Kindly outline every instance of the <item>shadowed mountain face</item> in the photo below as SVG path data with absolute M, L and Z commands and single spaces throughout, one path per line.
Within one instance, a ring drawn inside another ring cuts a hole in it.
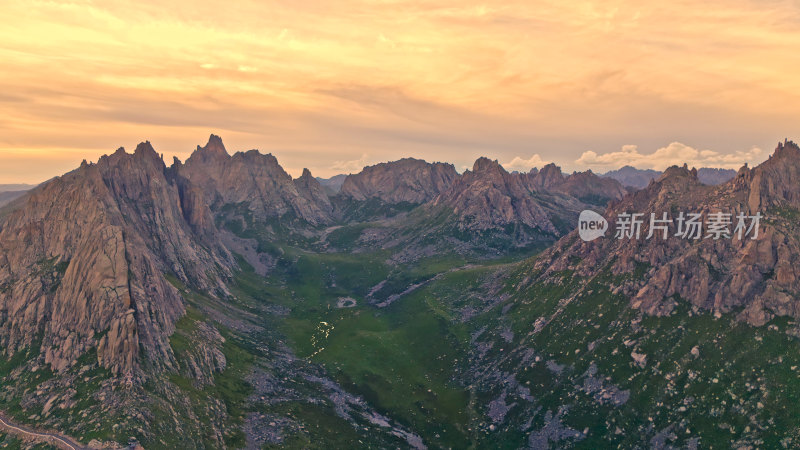
M 565 175 L 554 164 L 526 173 L 509 173 L 495 161 L 483 157 L 460 176 L 451 165 L 408 159 L 372 166 L 344 179 L 340 193 L 333 195 L 307 170 L 293 180 L 272 156 L 252 151 L 230 155 L 214 135 L 185 162 L 166 166 L 148 142 L 130 154 L 120 150 L 41 185 L 0 209 L 0 342 L 2 346 L 0 408 L 20 423 L 57 430 L 82 442 L 126 442 L 132 436 L 149 448 L 311 448 L 322 442 L 333 448 L 607 448 L 722 446 L 792 446 L 799 409 L 795 367 L 800 367 L 798 256 L 800 252 L 800 148 L 787 140 L 766 162 L 716 186 L 702 182 L 699 171 L 675 166 L 631 194 L 617 181 L 587 172 Z M 612 234 L 586 243 L 574 231 L 580 211 L 594 209 L 613 224 L 620 213 L 724 212 L 763 215 L 757 239 L 616 239 Z

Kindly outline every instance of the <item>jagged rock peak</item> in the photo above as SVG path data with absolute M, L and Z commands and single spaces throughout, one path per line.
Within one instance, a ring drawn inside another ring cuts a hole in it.
M 163 165 L 163 155 L 157 153 L 149 141 L 146 141 L 139 143 L 134 151 L 134 157 L 138 159 L 144 159 L 158 163 L 159 165 Z
M 106 167 L 110 167 L 128 165 L 143 166 L 148 166 L 155 169 L 162 170 L 166 168 L 161 155 L 156 152 L 149 141 L 145 141 L 138 144 L 133 153 L 127 153 L 124 147 L 120 147 L 113 153 L 109 155 L 104 155 L 99 158 L 98 165 Z
M 229 155 L 220 137 L 214 134 L 211 134 L 207 143 L 204 147 L 197 146 L 196 153 L 198 153 L 212 157 L 228 157 Z
M 488 171 L 491 170 L 497 170 L 506 171 L 502 167 L 497 160 L 492 160 L 486 157 L 479 157 L 475 162 L 472 169 L 475 173 Z
M 549 163 L 542 168 L 539 172 L 538 176 L 540 180 L 540 184 L 545 187 L 550 187 L 555 185 L 563 181 L 564 177 L 562 173 L 561 168 L 554 163 Z
M 562 174 L 562 172 L 560 166 L 556 165 L 557 164 L 551 162 L 547 164 L 542 168 L 541 172 L 546 173 L 544 172 L 549 172 L 553 173 Z
M 225 150 L 219 137 L 212 135 L 207 145 L 194 152 L 179 169 L 179 173 L 202 191 L 206 203 L 215 210 L 229 204 L 247 204 L 251 212 L 259 219 L 272 218 L 279 218 L 290 212 L 309 223 L 315 225 L 331 222 L 330 205 L 326 195 L 319 193 L 318 182 L 306 183 L 303 178 L 296 180 L 281 167 L 276 157 L 271 154 L 263 154 L 254 149 L 229 155 Z
M 150 142 L 151 141 L 143 141 L 145 142 L 140 142 L 137 146 L 134 152 L 134 154 L 144 154 L 150 152 L 157 155 L 154 148 L 153 147 Z
M 735 189 L 740 190 L 748 187 L 752 179 L 752 170 L 748 166 L 746 162 L 738 171 L 735 177 L 733 182 Z
M 680 177 L 690 177 L 697 178 L 697 171 L 695 170 L 693 171 L 688 168 L 687 163 L 682 166 L 675 165 L 671 166 L 665 170 L 663 174 L 659 177 L 657 181 L 661 182 L 671 178 Z
M 790 140 L 786 139 L 785 138 L 784 142 L 779 142 L 774 152 L 770 157 L 770 159 L 786 159 L 784 158 L 800 159 L 800 148 L 797 144 Z

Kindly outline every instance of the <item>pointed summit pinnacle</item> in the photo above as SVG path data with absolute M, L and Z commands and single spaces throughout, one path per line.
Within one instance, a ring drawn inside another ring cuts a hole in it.
M 215 134 L 211 134 L 207 143 L 204 147 L 197 146 L 197 151 L 201 151 L 205 154 L 217 156 L 228 156 L 227 152 L 221 138 Z

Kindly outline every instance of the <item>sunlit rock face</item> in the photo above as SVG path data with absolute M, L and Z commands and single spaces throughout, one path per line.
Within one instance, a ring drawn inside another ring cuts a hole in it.
M 5 211 L 0 234 L 0 342 L 9 355 L 22 349 L 39 346 L 45 362 L 58 372 L 70 368 L 81 355 L 94 348 L 100 364 L 116 374 L 138 374 L 141 357 L 145 356 L 158 368 L 170 367 L 175 362 L 167 339 L 184 310 L 180 293 L 165 279 L 165 273 L 219 295 L 226 295 L 225 282 L 235 264 L 230 254 L 219 242 L 210 212 L 184 180 L 168 169 L 149 143 L 141 143 L 132 155 L 122 149 L 42 185 Z

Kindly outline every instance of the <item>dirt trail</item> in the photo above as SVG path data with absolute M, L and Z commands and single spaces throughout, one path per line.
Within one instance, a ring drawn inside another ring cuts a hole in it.
M 0 430 L 21 437 L 35 440 L 39 442 L 48 443 L 67 450 L 85 450 L 89 448 L 76 442 L 70 438 L 56 434 L 47 432 L 38 432 L 26 426 L 16 424 L 5 416 L 0 413 Z

